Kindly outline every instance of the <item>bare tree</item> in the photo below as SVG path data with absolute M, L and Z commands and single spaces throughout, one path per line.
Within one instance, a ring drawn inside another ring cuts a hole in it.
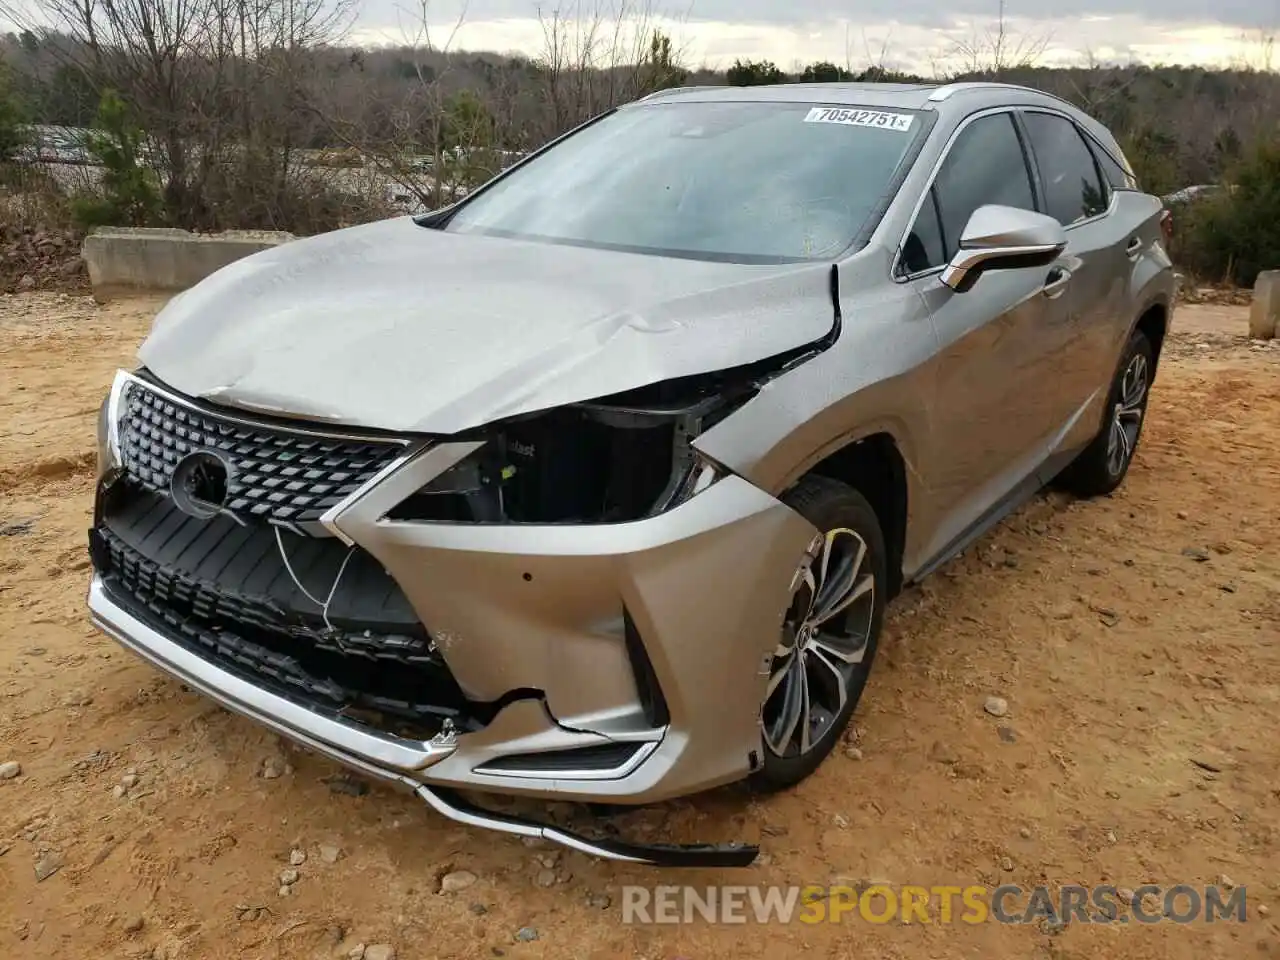
M 950 58 L 960 75 L 981 75 L 999 79 L 1010 70 L 1034 66 L 1044 54 L 1052 40 L 1048 33 L 1024 33 L 1014 28 L 1007 17 L 1006 0 L 998 0 L 997 17 L 993 24 L 973 27 L 969 34 L 953 42 Z
M 608 109 L 662 88 L 682 83 L 688 72 L 683 66 L 681 52 L 674 49 L 669 35 L 659 28 L 656 7 L 648 0 L 572 0 L 570 6 L 538 11 L 543 35 L 543 48 L 535 63 L 541 94 L 546 107 L 544 139 L 551 138 Z
M 237 189 L 242 196 L 224 198 L 242 220 L 270 223 L 278 214 L 273 208 L 291 174 L 291 150 L 302 134 L 296 107 L 313 62 L 308 54 L 318 46 L 340 39 L 353 13 L 353 0 L 35 0 L 33 12 L 4 0 L 0 12 L 35 33 L 58 40 L 51 46 L 98 92 L 114 91 L 124 100 L 137 125 L 147 132 L 146 156 L 161 178 L 167 220 L 188 225 L 217 226 L 222 217 L 211 194 L 214 183 L 224 192 Z M 245 206 L 245 185 L 262 187 Z M 269 173 L 267 181 L 243 175 Z

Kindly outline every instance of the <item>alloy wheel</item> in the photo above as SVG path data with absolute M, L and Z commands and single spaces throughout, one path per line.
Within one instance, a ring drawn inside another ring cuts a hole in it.
M 1134 453 L 1144 414 L 1149 384 L 1149 365 L 1145 354 L 1136 353 L 1131 359 L 1122 376 L 1118 400 L 1114 405 L 1107 450 L 1107 467 L 1112 477 L 1117 476 L 1124 470 Z
M 771 752 L 783 758 L 804 755 L 825 738 L 846 706 L 851 682 L 863 666 L 869 643 L 875 607 L 875 582 L 874 569 L 866 541 L 854 530 L 838 527 L 815 539 L 793 582 L 792 601 L 785 619 L 779 644 L 774 651 L 761 719 L 764 743 Z

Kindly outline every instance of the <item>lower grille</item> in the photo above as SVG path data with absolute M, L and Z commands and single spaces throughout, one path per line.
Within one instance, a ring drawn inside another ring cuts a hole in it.
M 98 525 L 89 533 L 92 560 L 114 602 L 202 658 L 278 694 L 404 736 L 433 736 L 446 717 L 465 730 L 479 721 L 478 713 L 463 695 L 398 586 L 371 556 L 331 538 L 313 539 L 259 525 L 243 527 L 224 515 L 205 521 L 181 513 L 167 497 L 125 483 L 101 498 Z M 284 566 L 277 537 L 285 537 L 291 565 L 315 595 L 323 598 L 337 579 L 326 618 L 320 607 L 300 590 Z

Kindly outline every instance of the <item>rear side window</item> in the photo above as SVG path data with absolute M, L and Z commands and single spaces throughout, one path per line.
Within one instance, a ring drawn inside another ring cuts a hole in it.
M 1089 140 L 1089 144 L 1101 170 L 1105 183 L 1113 190 L 1132 190 L 1137 188 L 1136 180 L 1107 150 L 1103 148 L 1095 141 Z
M 1100 178 L 1097 164 L 1081 133 L 1071 121 L 1051 114 L 1030 112 L 1024 114 L 1024 120 L 1039 169 L 1043 186 L 1046 212 L 1065 226 L 1105 212 L 1108 201 L 1108 192 Z
M 1030 173 L 1011 113 L 1001 113 L 978 118 L 963 129 L 954 142 L 904 244 L 901 264 L 907 274 L 943 266 L 958 250 L 962 231 L 975 210 L 984 205 L 995 204 L 1035 210 Z

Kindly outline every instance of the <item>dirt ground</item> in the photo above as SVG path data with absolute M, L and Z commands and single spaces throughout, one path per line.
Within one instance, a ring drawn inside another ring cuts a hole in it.
M 1044 494 L 892 608 L 880 658 L 848 744 L 799 790 L 762 800 L 733 789 L 628 815 L 622 826 L 636 839 L 759 839 L 766 853 L 748 871 L 665 872 L 598 861 L 447 823 L 406 796 L 376 786 L 359 796 L 328 762 L 285 747 L 273 736 L 169 681 L 90 628 L 84 612 L 94 415 L 114 367 L 128 362 L 157 304 L 137 301 L 104 307 L 63 293 L 0 297 L 0 762 L 17 761 L 22 774 L 0 782 L 0 957 L 347 957 L 356 943 L 393 945 L 399 957 L 764 958 L 1280 958 L 1280 346 L 1249 345 L 1243 307 L 1184 306 L 1162 367 L 1140 453 L 1126 484 L 1115 497 L 1087 503 Z M 619 905 L 622 884 L 891 882 L 927 885 L 1213 883 L 1222 879 L 1247 887 L 1248 923 L 1139 926 L 870 925 L 622 926 Z M 460 869 L 479 878 L 461 893 L 439 894 L 439 877 Z M 997 721 L 982 709 L 991 694 L 1008 699 L 1009 716 Z M 278 893 L 284 869 L 298 870 L 289 897 Z M 283 771 L 273 780 L 260 776 L 268 759 Z

